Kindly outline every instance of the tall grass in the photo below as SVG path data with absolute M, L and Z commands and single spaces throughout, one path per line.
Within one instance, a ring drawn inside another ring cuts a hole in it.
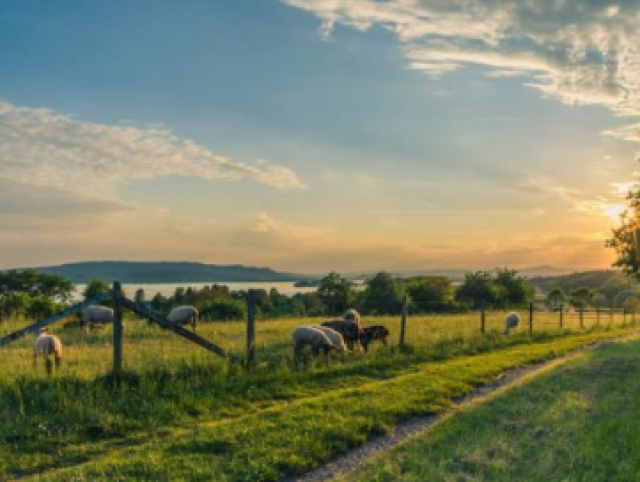
M 257 326 L 257 367 L 251 374 L 244 373 L 240 365 L 227 362 L 169 332 L 137 320 L 128 320 L 124 346 L 125 376 L 116 387 L 108 375 L 112 362 L 111 329 L 87 334 L 77 329 L 51 328 L 64 342 L 63 368 L 51 378 L 47 377 L 41 362 L 36 370 L 32 365 L 32 336 L 1 349 L 0 380 L 0 480 L 8 474 L 23 474 L 92 458 L 100 443 L 123 440 L 128 444 L 178 427 L 182 429 L 207 421 L 231 420 L 266 409 L 340 390 L 362 386 L 414 372 L 425 363 L 525 344 L 546 342 L 577 333 L 575 329 L 557 331 L 557 314 L 538 314 L 535 335 L 528 336 L 526 324 L 507 338 L 500 333 L 504 313 L 489 313 L 487 334 L 479 335 L 480 318 L 477 314 L 410 317 L 408 328 L 408 349 L 375 347 L 369 354 L 355 354 L 342 363 L 335 359 L 328 365 L 318 359 L 305 366 L 293 360 L 289 337 L 294 326 L 320 323 L 322 319 L 290 319 L 259 322 Z M 242 354 L 245 342 L 245 325 L 241 323 L 209 323 L 200 326 L 197 332 L 233 353 Z M 398 340 L 399 319 L 395 317 L 367 318 L 367 324 L 383 324 L 390 329 L 394 346 Z M 4 335 L 26 324 L 25 320 L 11 320 L 0 325 L 0 334 Z

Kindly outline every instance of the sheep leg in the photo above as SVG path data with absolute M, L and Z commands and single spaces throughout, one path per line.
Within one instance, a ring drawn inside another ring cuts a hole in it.
M 62 363 L 62 357 L 56 354 L 55 357 L 55 363 L 56 369 L 60 368 Z
M 381 339 L 381 340 L 384 346 L 387 347 L 388 345 L 387 341 L 387 337 L 386 336 Z
M 50 356 L 46 356 L 45 359 L 45 366 L 47 374 L 50 375 L 52 374 L 53 364 L 51 360 Z

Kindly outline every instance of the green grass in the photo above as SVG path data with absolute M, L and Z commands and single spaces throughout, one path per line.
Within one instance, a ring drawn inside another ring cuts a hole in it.
M 638 481 L 640 472 L 640 402 L 640 341 L 609 344 L 587 353 L 554 370 L 504 392 L 482 404 L 474 404 L 460 411 L 412 441 L 388 453 L 381 459 L 350 476 L 349 480 L 374 481 L 422 481 L 427 480 L 450 481 L 609 481 Z
M 322 320 L 279 320 L 258 323 L 258 369 L 249 375 L 168 332 L 130 320 L 125 339 L 126 376 L 117 388 L 107 377 L 111 363 L 110 331 L 88 335 L 74 330 L 52 329 L 65 342 L 64 368 L 51 379 L 47 378 L 41 365 L 35 372 L 31 364 L 31 338 L 2 349 L 0 372 L 0 480 L 44 472 L 46 478 L 67 480 L 71 477 L 95 479 L 121 474 L 123 478 L 160 479 L 191 477 L 224 480 L 270 480 L 289 473 L 297 473 L 364 440 L 369 434 L 385 430 L 399 420 L 418 413 L 438 412 L 448 406 L 448 400 L 507 367 L 529 362 L 633 329 L 558 332 L 554 325 L 558 315 L 549 314 L 549 330 L 542 330 L 542 323 L 532 338 L 523 330 L 506 338 L 495 331 L 479 336 L 477 315 L 416 317 L 410 319 L 407 350 L 376 348 L 371 354 L 350 357 L 346 362 L 315 363 L 303 370 L 292 362 L 289 334 L 293 327 Z M 245 338 L 243 323 L 206 324 L 198 332 L 233 352 L 241 353 Z M 396 340 L 398 329 L 397 318 L 368 319 L 389 326 Z M 498 328 L 502 313 L 489 315 L 490 328 Z M 0 330 L 6 334 L 20 323 L 0 324 Z M 348 418 L 343 407 L 350 406 Z

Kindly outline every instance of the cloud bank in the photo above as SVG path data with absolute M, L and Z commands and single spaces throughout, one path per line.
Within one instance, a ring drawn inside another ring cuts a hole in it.
M 0 177 L 26 185 L 51 187 L 85 195 L 106 198 L 110 197 L 121 181 L 150 179 L 167 176 L 190 176 L 212 180 L 249 180 L 279 189 L 300 189 L 306 187 L 294 171 L 287 167 L 260 160 L 252 164 L 244 163 L 214 153 L 205 147 L 190 140 L 179 138 L 168 130 L 160 127 L 116 126 L 86 122 L 46 109 L 22 107 L 0 101 Z
M 407 59 L 409 68 L 421 71 L 430 76 L 439 76 L 470 66 L 477 66 L 487 69 L 487 76 L 495 78 L 524 76 L 524 84 L 540 91 L 545 95 L 567 104 L 588 104 L 604 106 L 618 115 L 640 116 L 640 28 L 640 5 L 634 0 L 624 0 L 613 3 L 587 0 L 443 0 L 281 0 L 287 4 L 313 13 L 320 18 L 322 35 L 329 36 L 337 24 L 364 31 L 374 27 L 381 27 L 395 34 Z M 623 140 L 640 141 L 636 127 L 608 133 Z

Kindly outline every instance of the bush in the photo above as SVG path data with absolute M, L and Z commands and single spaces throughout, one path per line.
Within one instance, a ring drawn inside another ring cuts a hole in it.
M 247 311 L 245 303 L 239 300 L 223 299 L 216 299 L 203 304 L 200 310 L 202 315 L 206 320 L 223 321 L 228 321 L 241 320 L 245 319 L 247 315 Z

